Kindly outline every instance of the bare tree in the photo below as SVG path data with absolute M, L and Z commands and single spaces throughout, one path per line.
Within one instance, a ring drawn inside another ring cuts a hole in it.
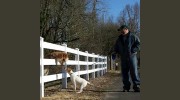
M 139 17 L 140 13 L 140 7 L 138 3 L 133 4 L 135 5 L 129 5 L 129 4 L 125 6 L 124 10 L 122 10 L 122 12 L 120 14 L 118 21 L 119 25 L 125 24 L 129 26 L 131 31 L 136 33 L 139 34 L 140 30 L 140 15 Z

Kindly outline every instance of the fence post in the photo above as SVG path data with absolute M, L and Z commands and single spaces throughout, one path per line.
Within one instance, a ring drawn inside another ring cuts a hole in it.
M 106 67 L 105 65 L 106 69 L 105 72 L 107 72 L 107 55 L 105 58 L 106 65 L 105 63 Z
M 43 46 L 44 38 L 40 37 L 40 96 L 43 97 L 44 97 L 44 82 L 43 78 L 44 74 L 44 66 L 43 62 L 44 56 L 44 50 Z
M 103 68 L 103 74 L 105 74 L 105 57 L 103 57 L 103 66 L 104 70 Z
M 93 63 L 92 67 L 93 73 L 92 74 L 92 78 L 95 78 L 95 57 L 92 57 L 92 61 Z M 96 55 L 94 53 L 91 54 Z
M 105 56 L 103 60 L 104 62 L 104 75 L 105 73 L 106 67 L 105 60 Z
M 67 66 L 66 61 L 64 66 L 63 64 L 62 67 L 62 88 L 65 89 L 67 88 L 67 74 L 65 70 L 65 69 Z M 65 50 L 63 50 L 67 53 L 66 47 L 67 49 L 67 44 L 62 44 L 63 47 L 64 45 Z
M 85 60 L 87 63 L 86 67 L 85 68 L 86 72 L 87 70 L 86 77 L 85 75 L 86 80 L 89 80 L 89 68 L 88 61 L 89 63 L 88 56 L 88 51 L 84 51 L 87 53 Z
M 101 77 L 101 58 L 99 54 L 99 69 L 100 67 L 99 73 Z
M 77 53 L 75 56 L 75 59 L 78 63 L 78 65 L 76 65 L 76 71 L 78 72 L 78 76 L 80 76 L 79 71 L 80 71 L 79 58 L 79 49 L 77 48 L 76 47 Z
M 112 58 L 112 54 L 110 57 L 110 70 L 114 70 L 114 60 Z
M 100 66 L 101 64 L 101 70 L 103 67 L 103 66 L 102 62 L 103 64 L 102 55 L 100 60 L 101 62 Z M 101 76 L 103 76 L 103 71 L 102 69 L 101 72 Z
M 102 57 L 102 66 L 103 70 L 102 71 L 102 75 L 104 75 L 104 57 Z
M 100 70 L 98 70 L 97 73 L 97 77 L 101 76 L 100 75 Z M 97 61 L 99 64 L 100 60 L 99 62 L 99 53 L 98 55 Z M 97 69 L 101 68 L 100 67 L 100 66 L 101 65 L 97 64 Z
M 106 72 L 106 57 L 104 57 L 104 69 L 105 67 L 104 71 L 104 75 Z

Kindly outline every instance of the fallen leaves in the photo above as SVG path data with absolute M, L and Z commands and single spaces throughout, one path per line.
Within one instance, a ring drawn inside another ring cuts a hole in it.
M 40 100 L 102 100 L 102 99 L 104 95 L 104 91 L 105 91 L 110 88 L 109 87 L 113 86 L 114 82 L 116 82 L 120 77 L 120 72 L 118 71 L 108 71 L 105 75 L 98 77 L 97 77 L 94 79 L 90 78 L 89 82 L 95 86 L 89 85 L 88 85 L 85 87 L 83 92 L 79 94 L 74 92 L 73 89 L 73 84 L 70 82 L 68 82 L 67 89 L 63 89 L 59 88 L 62 86 L 58 85 L 52 86 L 45 88 L 45 97 Z M 77 92 L 79 89 L 79 84 L 77 87 Z

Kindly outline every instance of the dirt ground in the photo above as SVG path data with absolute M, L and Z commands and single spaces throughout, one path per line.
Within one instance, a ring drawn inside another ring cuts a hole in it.
M 70 82 L 68 82 L 67 89 L 62 89 L 61 90 L 60 85 L 55 84 L 57 85 L 50 86 L 45 88 L 45 97 L 41 98 L 41 100 L 103 100 L 104 95 L 105 97 L 105 92 L 108 91 L 109 87 L 113 86 L 113 82 L 116 82 L 120 77 L 120 71 L 109 71 L 103 76 L 101 76 L 94 79 L 90 78 L 89 82 L 92 84 L 94 84 L 94 86 L 88 85 L 87 86 L 82 93 L 79 94 L 74 92 L 73 89 L 73 84 Z M 79 84 L 77 87 L 77 92 L 79 89 Z

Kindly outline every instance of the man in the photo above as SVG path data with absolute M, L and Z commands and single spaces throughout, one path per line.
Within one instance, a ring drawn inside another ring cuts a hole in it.
M 140 92 L 140 81 L 138 73 L 137 57 L 137 53 L 140 49 L 140 41 L 138 37 L 134 34 L 130 32 L 128 26 L 124 25 L 123 25 L 117 30 L 121 33 L 116 41 L 116 42 L 112 50 L 111 51 L 113 55 L 118 54 L 120 55 L 121 61 L 121 70 L 122 74 L 123 88 L 123 92 L 127 91 L 128 93 L 129 91 L 131 86 L 130 79 L 130 75 L 132 80 L 134 92 Z

